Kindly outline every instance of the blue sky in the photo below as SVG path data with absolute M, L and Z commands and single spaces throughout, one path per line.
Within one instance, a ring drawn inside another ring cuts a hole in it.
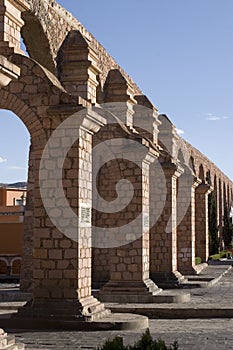
M 182 133 L 183 137 L 207 156 L 233 180 L 233 163 L 231 159 L 231 147 L 233 127 L 233 0 L 144 0 L 120 0 L 116 1 L 102 0 L 97 1 L 93 0 L 59 0 L 58 2 L 76 16 L 82 23 L 103 45 L 157 107 L 160 113 L 166 113 Z M 0 182 L 12 182 L 26 179 L 26 171 L 29 137 L 25 128 L 17 117 L 6 115 L 2 112 L 0 122 L 1 134 L 4 142 L 0 142 Z M 12 148 L 12 140 L 15 140 Z

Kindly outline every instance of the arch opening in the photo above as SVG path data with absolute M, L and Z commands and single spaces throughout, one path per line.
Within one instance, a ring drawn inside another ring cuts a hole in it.
M 33 59 L 46 68 L 51 72 L 57 76 L 57 72 L 55 62 L 53 59 L 52 55 L 49 41 L 38 18 L 32 13 L 28 11 L 22 12 L 22 18 L 24 21 L 24 26 L 22 27 L 21 34 L 23 41 L 23 48 L 25 44 L 26 50 L 31 58 Z M 40 41 L 35 41 L 35 38 L 40 38 Z
M 205 179 L 204 170 L 202 163 L 199 167 L 199 177 L 204 183 Z
M 0 114 L 1 143 L 0 150 L 0 243 L 0 269 L 1 279 L 13 277 L 12 273 L 14 272 L 14 277 L 19 277 L 20 273 L 21 260 L 23 247 L 24 227 L 24 211 L 26 203 L 28 174 L 28 167 L 30 136 L 29 132 L 20 118 L 10 111 L 1 109 Z

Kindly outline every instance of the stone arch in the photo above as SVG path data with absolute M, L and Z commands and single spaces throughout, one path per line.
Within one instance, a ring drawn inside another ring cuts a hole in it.
M 212 178 L 213 178 L 211 174 L 211 171 L 208 169 L 206 172 L 206 174 L 205 179 L 208 184 L 212 186 Z
M 22 264 L 27 274 L 31 274 L 31 261 L 32 247 L 33 235 L 34 209 L 35 187 L 35 178 L 37 177 L 35 169 L 36 169 L 35 162 L 35 151 L 42 147 L 39 145 L 45 141 L 45 133 L 38 115 L 34 112 L 32 108 L 28 106 L 25 102 L 18 97 L 6 90 L 0 88 L 0 108 L 11 111 L 21 120 L 28 131 L 30 136 L 31 145 L 29 149 L 28 168 L 27 175 L 28 173 L 27 186 L 28 189 L 27 194 L 27 201 L 25 209 L 24 232 L 24 240 L 22 250 L 22 254 L 23 258 L 19 267 L 19 264 L 15 267 L 17 271 L 17 276 Z M 8 266 L 7 274 L 9 274 L 12 269 L 15 269 L 11 262 Z M 22 282 L 24 278 L 22 275 Z
M 224 181 L 223 186 L 223 199 L 224 209 L 227 208 L 228 210 L 228 206 L 226 192 L 226 184 Z
M 202 164 L 200 164 L 199 168 L 199 172 L 198 177 L 204 182 L 205 181 L 204 168 Z
M 217 204 L 218 190 L 217 177 L 215 173 L 214 177 L 214 181 L 213 183 L 214 193 L 216 202 Z
M 178 137 L 178 138 L 179 139 L 175 140 L 175 144 L 177 145 L 176 149 L 176 153 L 175 155 L 180 162 L 188 167 L 190 167 L 192 169 L 189 165 L 190 158 L 190 154 L 189 150 L 184 142 L 182 138 Z
M 230 195 L 230 189 L 229 184 L 228 182 L 226 192 L 227 203 L 229 210 L 231 208 Z
M 27 129 L 32 139 L 32 137 L 35 141 L 38 137 L 38 136 L 45 135 L 41 122 L 39 118 L 35 112 L 21 99 L 14 94 L 11 93 L 3 89 L 0 89 L 0 109 L 3 109 L 11 111 L 17 116 L 18 116 L 23 123 Z M 36 135 L 37 136 L 33 137 L 36 129 L 37 131 Z
M 26 24 L 22 28 L 21 32 L 25 45 L 30 57 L 35 60 L 46 68 L 53 73 L 56 74 L 56 66 L 52 54 L 49 40 L 43 28 L 41 23 L 36 15 L 29 11 L 22 12 L 22 18 Z M 35 40 L 35 38 L 40 38 L 40 40 Z
M 196 174 L 195 163 L 194 165 L 194 160 L 193 156 L 190 156 L 189 163 L 189 165 L 192 170 L 194 174 Z
M 45 146 L 48 135 L 49 126 L 45 123 L 46 119 L 46 104 L 49 105 L 51 100 L 59 101 L 60 95 L 65 91 L 59 86 L 55 77 L 44 68 L 30 58 L 19 55 L 14 55 L 12 59 L 21 68 L 21 75 L 17 81 L 12 81 L 5 87 L 0 90 L 0 108 L 11 111 L 22 121 L 29 133 L 31 143 L 29 151 L 28 170 L 28 182 L 27 201 L 25 209 L 24 232 L 24 239 L 22 253 L 22 263 L 21 290 L 27 290 L 31 282 L 32 268 L 31 264 L 34 235 L 35 219 L 35 213 L 37 209 L 35 205 L 36 201 L 40 200 L 38 183 L 39 179 L 39 172 L 40 156 Z M 43 108 L 40 107 L 43 103 Z
M 179 149 L 178 153 L 178 157 L 179 161 L 183 164 L 185 163 L 185 159 L 183 153 L 181 149 Z

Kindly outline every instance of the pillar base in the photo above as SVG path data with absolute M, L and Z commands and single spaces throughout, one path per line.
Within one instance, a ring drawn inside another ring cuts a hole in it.
M 3 329 L 0 329 L 0 349 L 18 350 L 22 350 L 25 349 L 24 343 L 23 345 L 22 343 L 16 344 L 15 341 L 15 337 L 11 335 L 9 337 L 7 333 L 5 333 Z
M 70 321 L 74 320 L 78 321 L 82 321 L 86 322 L 95 321 L 108 316 L 111 314 L 111 311 L 105 308 L 104 304 L 100 303 L 97 299 L 92 296 L 79 300 L 74 300 L 70 299 L 65 300 L 57 299 L 40 299 L 32 300 L 26 304 L 23 308 L 19 309 L 18 313 L 13 315 L 13 317 L 21 318 L 42 319 L 52 320 L 57 321 L 57 320 Z
M 185 278 L 180 272 L 176 271 L 172 272 L 161 272 L 151 273 L 150 277 L 158 286 L 160 288 L 167 289 L 171 289 L 178 288 L 182 285 L 181 284 L 185 282 Z
M 99 297 L 100 301 L 107 302 L 130 303 L 147 303 L 154 302 L 153 296 L 154 296 L 162 291 L 151 279 L 147 279 L 143 281 L 110 281 L 101 289 L 99 293 Z
M 195 275 L 199 274 L 200 271 L 199 270 L 197 266 L 189 266 L 191 267 L 182 268 L 184 269 L 179 269 L 179 272 L 185 276 L 188 275 Z

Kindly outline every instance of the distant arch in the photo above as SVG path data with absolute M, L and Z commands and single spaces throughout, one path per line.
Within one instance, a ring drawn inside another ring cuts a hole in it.
M 194 160 L 193 156 L 190 156 L 189 163 L 189 165 L 192 170 L 195 175 L 196 173 L 196 168 L 195 170 Z
M 205 180 L 209 185 L 212 185 L 212 178 L 210 170 L 207 170 Z
M 213 183 L 214 187 L 214 193 L 216 202 L 217 204 L 218 190 L 217 177 L 215 173 L 214 178 L 214 185 Z
M 205 179 L 204 170 L 202 163 L 199 167 L 199 177 L 204 183 Z
M 22 17 L 25 23 L 25 24 L 22 28 L 21 32 L 25 45 L 30 57 L 35 60 L 54 74 L 57 75 L 57 72 L 54 60 L 52 54 L 48 37 L 47 37 L 39 20 L 34 14 L 28 11 L 22 12 Z M 40 38 L 39 40 L 35 40 L 35 38 Z

